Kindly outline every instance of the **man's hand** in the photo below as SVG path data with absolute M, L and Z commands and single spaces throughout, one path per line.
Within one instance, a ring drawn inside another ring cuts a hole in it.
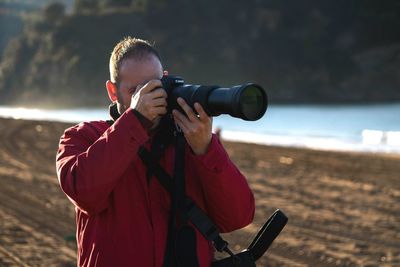
M 202 155 L 206 153 L 212 137 L 212 118 L 208 116 L 204 110 L 199 103 L 195 103 L 194 107 L 198 115 L 195 114 L 193 110 L 182 98 L 178 98 L 177 102 L 182 108 L 185 112 L 186 116 L 177 110 L 173 110 L 173 114 L 175 122 L 179 125 L 183 132 L 188 144 L 196 155 Z
M 142 87 L 138 86 L 135 92 L 132 96 L 131 104 L 130 107 L 136 110 L 153 123 L 153 124 L 157 122 L 161 117 L 167 113 L 167 93 L 162 87 L 161 80 L 151 80 Z

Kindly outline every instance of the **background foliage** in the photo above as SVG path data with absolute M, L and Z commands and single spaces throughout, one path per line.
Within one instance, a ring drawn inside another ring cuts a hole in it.
M 267 90 L 272 102 L 314 103 L 375 102 L 400 100 L 400 9 L 400 2 L 396 0 L 377 1 L 371 0 L 346 0 L 328 1 L 306 0 L 239 0 L 235 1 L 133 0 L 82 0 L 57 2 L 45 1 L 10 1 L 0 1 L 0 50 L 2 54 L 0 66 L 0 104 L 26 103 L 35 104 L 50 104 L 67 106 L 102 105 L 108 103 L 104 84 L 108 77 L 108 59 L 113 46 L 125 36 L 130 35 L 150 40 L 160 52 L 166 69 L 172 74 L 179 74 L 189 83 L 230 85 L 252 81 L 263 85 Z

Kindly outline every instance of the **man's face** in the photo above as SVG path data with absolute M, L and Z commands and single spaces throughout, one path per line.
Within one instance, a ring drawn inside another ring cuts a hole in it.
M 129 108 L 131 103 L 132 96 L 135 92 L 137 88 L 142 86 L 151 80 L 157 79 L 161 79 L 163 75 L 163 71 L 162 66 L 159 60 L 153 55 L 149 55 L 139 59 L 127 59 L 123 60 L 120 69 L 120 81 L 119 86 L 117 91 L 118 97 L 117 105 L 119 113 L 121 114 Z

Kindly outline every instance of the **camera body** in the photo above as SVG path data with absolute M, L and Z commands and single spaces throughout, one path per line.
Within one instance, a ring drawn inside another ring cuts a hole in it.
M 161 80 L 163 88 L 166 90 L 168 97 L 168 112 L 170 112 L 174 109 L 182 110 L 177 103 L 177 98 L 182 97 L 192 108 L 197 101 L 209 116 L 217 116 L 221 114 L 228 114 L 232 116 L 246 120 L 253 121 L 260 119 L 266 112 L 268 103 L 266 91 L 260 86 L 253 83 L 249 83 L 226 88 L 215 85 L 211 86 L 185 84 L 184 80 L 178 76 L 167 76 L 163 76 Z

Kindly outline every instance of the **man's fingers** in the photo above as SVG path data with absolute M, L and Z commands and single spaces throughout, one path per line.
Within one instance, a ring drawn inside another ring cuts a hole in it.
M 190 122 L 187 117 L 180 112 L 176 110 L 173 110 L 173 114 L 176 119 L 185 124 L 188 125 Z
M 155 89 L 148 94 L 152 97 L 150 98 L 167 98 L 167 94 L 165 90 L 162 88 L 159 88 Z
M 152 100 L 152 105 L 155 107 L 165 107 L 167 106 L 167 102 L 165 98 L 157 98 Z
M 183 98 L 179 97 L 177 100 L 178 103 L 182 108 L 185 112 L 190 121 L 194 122 L 198 119 L 196 115 L 193 111 L 191 107 L 185 102 Z
M 185 135 L 187 133 L 189 128 L 188 127 L 188 123 L 190 123 L 185 115 L 184 115 L 178 111 L 177 110 L 173 110 L 173 114 L 175 121 L 182 130 Z
M 180 118 L 176 117 L 175 116 L 175 121 L 182 130 L 185 135 L 188 131 L 188 127 L 185 125 L 186 124 L 182 122 Z
M 148 114 L 147 118 L 152 121 L 158 117 L 164 116 L 167 112 L 167 111 L 166 107 L 154 107 Z
M 204 122 L 207 122 L 209 120 L 209 116 L 208 115 L 199 103 L 196 102 L 194 105 L 194 107 L 196 111 L 199 115 L 200 120 Z
M 155 107 L 154 110 L 154 112 L 157 116 L 164 115 L 167 113 L 167 108 L 164 106 L 158 106 L 160 107 Z
M 143 86 L 139 85 L 138 87 L 140 87 L 140 90 L 139 90 L 141 94 L 145 94 L 149 93 L 153 91 L 158 91 L 158 89 L 157 90 L 153 90 L 157 88 L 158 88 L 162 90 L 164 91 L 166 91 L 161 88 L 162 86 L 162 84 L 160 80 L 151 80 L 144 85 Z

